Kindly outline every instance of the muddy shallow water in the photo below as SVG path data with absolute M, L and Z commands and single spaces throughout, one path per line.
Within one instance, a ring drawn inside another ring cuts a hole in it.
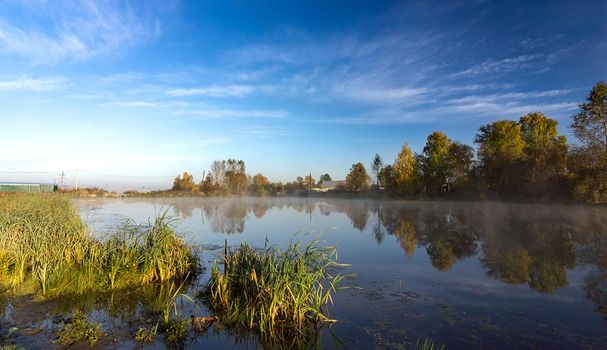
M 139 223 L 145 223 L 164 210 L 180 220 L 179 229 L 189 242 L 199 247 L 203 266 L 208 266 L 222 252 L 225 238 L 232 248 L 244 241 L 261 248 L 265 242 L 284 247 L 292 240 L 310 241 L 320 235 L 323 242 L 338 248 L 340 262 L 352 264 L 341 272 L 351 274 L 342 285 L 350 287 L 335 295 L 329 314 L 341 322 L 322 330 L 310 345 L 322 348 L 407 348 L 418 339 L 429 338 L 449 349 L 525 348 L 582 349 L 607 349 L 607 209 L 582 206 L 489 203 L 334 200 L 323 198 L 230 198 L 226 199 L 173 198 L 165 199 L 74 200 L 84 219 L 100 236 L 123 224 L 129 218 Z M 55 331 L 74 310 L 85 310 L 93 321 L 102 322 L 106 335 L 98 347 L 136 348 L 133 336 L 139 325 L 149 321 L 166 300 L 170 286 L 155 286 L 147 290 L 83 296 L 48 302 L 12 299 L 4 311 L 2 328 L 13 328 L 13 341 L 34 348 L 58 347 Z M 189 333 L 182 346 L 189 348 L 255 348 L 261 346 L 254 336 L 237 334 L 217 323 L 204 334 Z M 177 313 L 185 317 L 210 314 L 202 301 L 194 297 L 194 303 L 183 297 L 176 300 Z M 187 292 L 194 295 L 209 277 L 206 269 Z M 165 348 L 161 335 L 151 348 Z

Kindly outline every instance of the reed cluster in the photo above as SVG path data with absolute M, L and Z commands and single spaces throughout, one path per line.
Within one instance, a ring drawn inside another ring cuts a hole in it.
M 95 238 L 67 199 L 54 195 L 26 194 L 0 195 L 0 287 L 22 288 L 29 292 L 39 292 L 44 298 L 68 294 L 79 294 L 91 291 L 106 291 L 142 285 L 151 282 L 161 282 L 186 278 L 197 272 L 197 262 L 193 250 L 175 231 L 175 222 L 163 214 L 157 216 L 154 222 L 144 226 L 129 224 L 102 240 Z
M 262 250 L 256 250 L 245 244 L 214 264 L 206 291 L 206 295 L 209 305 L 219 316 L 223 324 L 236 326 L 248 331 L 258 332 L 262 339 L 284 344 L 293 341 L 293 335 L 309 335 L 311 330 L 318 329 L 322 324 L 336 322 L 328 316 L 326 305 L 332 302 L 332 294 L 337 290 L 336 286 L 343 279 L 343 275 L 336 273 L 336 268 L 345 265 L 337 263 L 337 253 L 335 247 L 318 247 L 318 241 L 314 241 L 303 248 L 297 243 L 291 243 L 285 251 L 267 246 Z

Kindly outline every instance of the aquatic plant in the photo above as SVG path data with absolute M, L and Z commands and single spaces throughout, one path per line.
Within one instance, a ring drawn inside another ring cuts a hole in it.
M 220 319 L 223 324 L 235 326 L 245 330 L 258 332 L 262 337 L 273 342 L 294 341 L 292 337 L 304 336 L 319 325 L 336 322 L 328 314 L 325 306 L 332 302 L 332 294 L 337 291 L 337 286 L 344 277 L 340 273 L 334 274 L 336 268 L 345 265 L 337 263 L 337 253 L 334 247 L 320 248 L 316 240 L 301 249 L 300 243 L 291 243 L 285 251 L 266 245 L 263 250 L 256 250 L 246 244 L 242 244 L 238 249 L 215 263 L 212 269 L 211 278 L 206 289 L 207 302 L 212 310 L 218 313 Z M 221 272 L 224 264 L 225 271 Z
M 158 327 L 158 323 L 157 323 L 153 326 L 143 326 L 139 327 L 134 337 L 137 342 L 142 343 L 154 343 L 155 339 L 156 339 Z
M 179 346 L 184 341 L 187 334 L 189 322 L 188 320 L 180 319 L 173 319 L 168 323 L 166 328 L 164 332 L 164 338 L 166 342 L 169 346 Z
M 423 339 L 418 339 L 415 344 L 413 348 L 415 350 L 446 350 L 446 348 L 442 345 L 437 345 L 430 339 L 427 338 Z
M 62 343 L 69 343 L 81 341 L 87 341 L 91 347 L 96 343 L 97 343 L 103 334 L 100 323 L 96 323 L 88 322 L 85 313 L 78 312 L 72 318 L 71 322 L 65 324 L 63 328 L 59 330 L 59 338 Z
M 186 279 L 195 275 L 198 269 L 195 251 L 175 232 L 175 222 L 164 213 L 157 216 L 154 221 L 145 226 L 130 223 L 102 240 L 95 239 L 68 200 L 57 195 L 23 194 L 0 195 L 0 286 L 26 288 L 28 293 L 38 291 L 46 298 L 68 294 L 81 294 L 91 291 L 107 291 L 139 286 L 151 282 L 161 282 Z

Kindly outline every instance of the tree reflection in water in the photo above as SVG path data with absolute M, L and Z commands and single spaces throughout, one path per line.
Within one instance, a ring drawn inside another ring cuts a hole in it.
M 176 213 L 185 218 L 191 217 L 193 208 L 199 207 L 213 232 L 226 234 L 243 233 L 249 212 L 261 220 L 269 210 L 285 207 L 307 215 L 312 219 L 314 213 L 325 216 L 345 214 L 354 230 L 369 232 L 378 244 L 384 242 L 387 234 L 396 238 L 407 257 L 413 256 L 419 247 L 424 247 L 433 267 L 441 271 L 447 271 L 460 261 L 469 257 L 478 256 L 487 275 L 508 284 L 520 285 L 524 284 L 541 293 L 550 293 L 569 284 L 567 272 L 579 265 L 590 266 L 590 271 L 583 281 L 587 298 L 597 305 L 597 310 L 607 315 L 607 218 L 604 208 L 595 209 L 586 207 L 508 204 L 502 203 L 463 203 L 370 201 L 303 198 L 293 199 L 267 198 L 223 198 L 171 203 Z

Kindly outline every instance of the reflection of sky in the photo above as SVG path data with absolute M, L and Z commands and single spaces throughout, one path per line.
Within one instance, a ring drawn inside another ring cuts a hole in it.
M 399 326 L 411 324 L 415 327 L 419 324 L 402 317 L 403 312 L 419 313 L 438 320 L 442 317 L 441 305 L 448 305 L 461 319 L 458 327 L 475 327 L 465 315 L 477 315 L 494 319 L 505 333 L 524 331 L 524 327 L 535 327 L 542 324 L 571 333 L 573 337 L 590 337 L 603 335 L 606 324 L 593 310 L 596 306 L 585 298 L 584 279 L 593 266 L 580 266 L 567 272 L 568 285 L 557 289 L 551 293 L 541 293 L 532 289 L 526 284 L 510 285 L 486 274 L 488 270 L 482 263 L 484 245 L 479 243 L 479 251 L 474 255 L 460 259 L 444 272 L 434 268 L 424 246 L 419 245 L 411 257 L 407 257 L 396 236 L 386 232 L 382 242 L 378 243 L 372 233 L 378 216 L 372 211 L 362 232 L 353 227 L 352 213 L 365 213 L 374 207 L 361 205 L 361 201 L 326 203 L 320 205 L 313 199 L 189 199 L 113 200 L 95 202 L 77 201 L 85 218 L 97 228 L 110 228 L 127 217 L 143 224 L 166 207 L 170 215 L 181 217 L 179 231 L 185 233 L 187 239 L 197 244 L 222 246 L 226 237 L 231 247 L 246 241 L 257 247 L 262 247 L 267 237 L 270 244 L 285 247 L 293 239 L 307 242 L 322 233 L 322 243 L 338 247 L 339 261 L 353 265 L 344 271 L 356 273 L 356 278 L 346 283 L 363 288 L 350 290 L 338 294 L 334 310 L 336 314 L 348 319 L 351 324 L 342 327 L 344 332 L 359 332 L 355 329 L 369 320 L 387 319 Z M 502 214 L 513 208 L 523 217 L 528 208 L 512 205 L 490 205 L 471 212 L 490 223 L 491 210 L 502 209 Z M 212 230 L 227 227 L 212 220 L 244 220 L 244 232 L 227 234 Z M 556 223 L 564 211 L 580 215 L 582 208 L 545 207 L 534 210 L 552 216 Z M 449 214 L 458 217 L 457 211 L 432 204 L 400 203 L 410 209 L 422 206 L 422 212 L 445 209 Z M 491 223 L 482 229 L 489 239 L 495 239 L 497 224 Z M 399 293 L 414 293 L 413 303 L 404 302 Z M 372 306 L 368 312 L 362 314 L 359 308 L 363 305 Z M 458 339 L 452 339 L 450 344 L 458 346 Z M 226 218 L 222 216 L 227 213 L 237 217 Z M 258 208 L 258 218 L 253 211 Z M 385 203 L 381 206 L 397 205 Z M 540 337 L 551 337 L 548 333 Z

